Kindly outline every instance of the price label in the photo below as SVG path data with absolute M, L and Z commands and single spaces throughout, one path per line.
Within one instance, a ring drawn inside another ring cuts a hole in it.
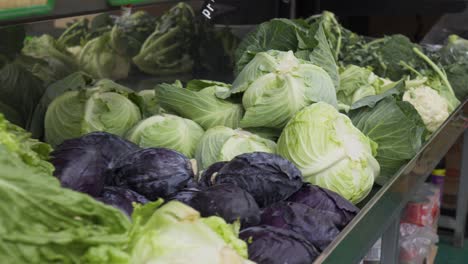
M 211 20 L 215 11 L 215 4 L 216 0 L 207 0 L 203 5 L 201 12 L 201 13 L 206 19 Z

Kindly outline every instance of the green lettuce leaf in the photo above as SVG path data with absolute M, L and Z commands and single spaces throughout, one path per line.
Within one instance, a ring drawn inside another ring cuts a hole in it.
M 4 263 L 81 263 L 80 259 L 89 248 L 98 245 L 111 245 L 117 247 L 123 246 L 127 240 L 126 232 L 130 224 L 128 218 L 119 210 L 103 204 L 86 195 L 61 187 L 60 182 L 49 174 L 32 169 L 13 153 L 6 149 L 4 144 L 0 142 L 0 194 L 2 198 L 0 202 L 0 211 L 9 213 L 0 216 L 0 257 Z

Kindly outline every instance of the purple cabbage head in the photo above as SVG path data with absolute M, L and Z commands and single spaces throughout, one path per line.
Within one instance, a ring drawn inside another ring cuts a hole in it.
M 302 186 L 302 174 L 291 162 L 275 154 L 259 152 L 254 152 L 240 155 L 236 157 L 222 167 L 215 178 L 215 184 L 222 184 L 227 183 L 236 185 L 250 193 L 254 198 L 259 206 L 262 208 L 279 201 L 286 199 L 295 192 Z
M 302 204 L 289 202 L 279 202 L 264 209 L 261 216 L 261 224 L 294 231 L 302 235 L 312 244 L 321 251 L 325 249 L 339 233 L 340 231 L 336 225 L 337 221 L 339 221 L 339 215 L 331 212 L 323 211 L 314 209 Z
M 194 177 L 194 174 L 190 160 L 182 154 L 173 150 L 162 148 L 147 148 L 130 153 L 120 158 L 114 165 L 110 174 L 110 182 L 117 186 L 128 188 L 141 194 L 153 201 L 159 198 L 166 199 L 171 195 L 186 187 L 189 180 Z
M 222 167 L 228 163 L 229 162 L 223 161 L 219 162 L 214 163 L 207 168 L 207 169 L 203 171 L 198 181 L 199 186 L 202 187 L 208 187 L 213 185 L 213 179 L 212 178 L 216 172 L 216 175 Z
M 249 259 L 259 264 L 282 264 L 286 263 L 291 264 L 304 264 L 312 263 L 320 254 L 317 249 L 300 234 L 293 231 L 269 226 L 258 226 L 245 229 L 240 232 L 239 237 L 248 243 Z
M 301 189 L 288 198 L 287 201 L 303 204 L 315 209 L 326 211 L 338 214 L 340 218 L 338 225 L 340 229 L 344 228 L 354 217 L 359 211 L 357 207 L 347 200 L 336 193 L 327 189 L 322 188 L 317 186 L 308 184 L 304 184 Z
M 99 196 L 104 188 L 105 182 L 106 172 L 118 158 L 129 153 L 139 149 L 138 146 L 115 135 L 104 132 L 93 132 L 78 138 L 66 140 L 55 149 L 51 154 L 51 162 L 55 168 L 54 174 L 60 181 L 63 186 L 81 192 L 87 193 L 95 197 Z
M 201 191 L 197 188 L 192 187 L 190 188 L 185 188 L 172 195 L 167 198 L 167 201 L 175 200 L 183 203 L 187 205 L 192 206 L 191 203 L 192 200 L 195 195 Z
M 232 184 L 221 184 L 212 186 L 200 192 L 197 192 L 191 200 L 189 205 L 200 212 L 203 217 L 206 217 L 215 215 L 221 217 L 229 223 L 231 223 L 240 219 L 242 227 L 246 227 L 256 225 L 260 222 L 260 210 L 254 198 L 246 191 Z
M 101 195 L 96 199 L 102 202 L 117 208 L 121 210 L 127 214 L 127 215 L 131 216 L 133 209 L 133 203 L 145 204 L 150 201 L 143 196 L 131 190 L 112 186 L 104 187 Z

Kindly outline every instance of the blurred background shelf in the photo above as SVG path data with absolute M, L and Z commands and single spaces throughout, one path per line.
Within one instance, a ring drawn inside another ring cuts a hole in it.
M 54 19 L 92 14 L 115 10 L 119 10 L 120 6 L 116 3 L 126 4 L 133 3 L 134 6 L 138 7 L 162 4 L 173 4 L 182 1 L 170 0 L 143 0 L 145 1 L 137 0 L 116 1 L 106 0 L 82 0 L 78 1 L 70 0 L 55 0 L 55 4 L 52 9 L 48 12 L 37 14 L 32 14 L 29 16 L 22 16 L 10 17 L 0 21 L 0 26 L 6 25 L 26 23 L 34 21 L 35 22 Z

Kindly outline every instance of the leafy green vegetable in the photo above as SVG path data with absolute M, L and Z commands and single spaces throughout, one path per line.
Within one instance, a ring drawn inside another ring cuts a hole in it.
M 50 35 L 43 35 L 39 37 L 32 37 L 26 41 L 21 53 L 34 59 L 25 62 L 23 65 L 28 65 L 31 72 L 39 78 L 47 83 L 54 80 L 59 80 L 77 70 L 77 63 L 71 53 L 70 53 Z M 47 75 L 42 75 L 47 72 Z
M 239 44 L 240 40 L 233 34 L 228 26 L 220 28 L 212 23 L 203 19 L 196 21 L 196 31 L 194 43 L 194 73 L 204 77 L 209 76 L 212 78 L 219 78 L 219 75 L 223 74 L 232 73 L 235 63 L 235 51 Z
M 193 66 L 192 51 L 192 40 L 194 32 L 194 13 L 191 7 L 184 3 L 179 3 L 173 7 L 161 17 L 157 21 L 155 30 L 146 40 L 143 44 L 139 52 L 132 60 L 140 70 L 146 73 L 156 75 L 161 75 L 183 73 L 191 71 Z
M 74 138 L 87 133 L 95 131 L 103 131 L 122 136 L 138 122 L 141 118 L 141 113 L 138 107 L 130 98 L 134 96 L 134 92 L 109 80 L 103 79 L 91 87 L 82 88 L 79 85 L 76 90 L 68 91 L 55 98 L 48 107 L 44 118 L 45 140 L 54 146 L 61 143 L 64 139 Z
M 319 186 L 336 192 L 353 203 L 357 203 L 363 199 L 369 194 L 375 179 L 379 174 L 380 170 L 379 164 L 374 157 L 377 151 L 377 144 L 366 136 L 354 126 L 348 117 L 339 113 L 333 106 L 320 102 L 305 108 L 297 113 L 288 123 L 284 129 L 278 141 L 278 153 L 292 162 L 301 170 L 305 180 Z
M 218 217 L 201 218 L 199 213 L 190 207 L 179 202 L 173 201 L 166 204 L 154 211 L 154 207 L 157 207 L 162 203 L 157 201 L 135 209 L 135 213 L 132 215 L 134 227 L 131 231 L 132 236 L 130 241 L 131 263 L 147 263 L 151 262 L 168 263 L 201 263 L 205 264 L 226 263 L 251 263 L 243 259 L 247 254 L 247 244 L 238 238 L 238 231 L 228 224 L 222 219 Z
M 418 45 L 413 43 L 406 37 L 402 35 L 393 35 L 367 42 L 358 40 L 354 47 L 352 49 L 348 49 L 342 58 L 343 64 L 352 64 L 364 67 L 371 67 L 375 73 L 379 76 L 396 81 L 401 79 L 409 73 L 407 68 L 403 67 L 402 62 L 411 67 L 417 69 L 425 68 L 424 64 L 413 50 L 414 48 L 421 49 Z
M 144 11 L 138 11 L 131 14 L 125 14 L 117 18 L 110 34 L 110 45 L 117 53 L 131 57 L 136 55 L 139 51 L 143 43 L 154 30 L 155 28 L 155 18 Z
M 301 20 L 273 19 L 260 25 L 243 40 L 236 51 L 236 71 L 241 72 L 244 67 L 255 57 L 257 53 L 264 52 L 271 50 L 286 51 L 293 51 L 297 57 L 309 61 L 318 66 L 322 67 L 330 76 L 336 89 L 338 88 L 339 82 L 338 68 L 324 31 L 324 20 L 320 19 L 311 25 Z
M 130 59 L 127 57 L 118 53 L 117 51 L 113 49 L 110 43 L 111 40 L 109 32 L 90 41 L 82 48 L 78 57 L 78 61 L 81 69 L 96 78 L 107 78 L 115 80 L 127 78 L 130 68 Z
M 287 52 L 276 51 L 258 52 L 254 59 L 247 64 L 234 81 L 232 89 L 226 94 L 217 94 L 222 97 L 232 94 L 243 92 L 242 102 L 246 112 L 240 123 L 240 127 L 268 127 L 278 129 L 283 128 L 291 117 L 298 111 L 304 107 L 316 102 L 323 101 L 331 104 L 337 107 L 336 93 L 330 76 L 321 68 L 310 63 L 296 58 L 291 51 Z
M 321 14 L 309 17 L 306 21 L 311 24 L 313 24 L 322 21 L 323 29 L 327 39 L 329 43 L 329 45 L 332 50 L 335 60 L 338 60 L 341 51 L 342 45 L 342 36 L 345 30 L 339 23 L 334 14 L 328 11 L 325 11 Z
M 89 21 L 86 19 L 79 19 L 73 23 L 68 26 L 67 28 L 60 36 L 57 40 L 57 44 L 67 47 L 71 47 L 80 46 L 86 42 L 87 35 L 89 31 L 88 25 Z
M 340 73 L 340 87 L 337 93 L 337 97 L 339 102 L 348 106 L 351 106 L 355 103 L 363 98 L 374 95 L 382 93 L 394 87 L 394 83 L 392 81 L 385 79 L 381 78 L 376 75 L 368 68 L 364 68 L 354 65 L 349 65 L 343 68 Z
M 127 133 L 126 138 L 142 147 L 164 147 L 175 150 L 190 158 L 194 157 L 196 147 L 204 133 L 204 131 L 198 124 L 191 120 L 168 114 L 163 114 L 161 115 L 156 115 L 141 121 L 136 125 Z
M 461 100 L 465 99 L 468 95 L 468 85 L 466 85 L 466 80 L 468 77 L 468 40 L 462 38 L 456 35 L 451 35 L 448 39 L 447 43 L 440 51 L 440 62 L 441 62 L 449 80 L 458 99 Z
M 160 107 L 159 102 L 160 101 L 156 98 L 156 94 L 154 89 L 149 89 L 151 90 L 141 90 L 141 91 L 137 93 L 137 98 L 136 96 L 135 100 L 139 107 L 142 112 L 143 117 L 147 118 L 161 113 L 165 113 L 166 111 Z
M 209 86 L 197 91 L 181 88 L 177 85 L 161 84 L 156 87 L 156 96 L 160 101 L 160 105 L 166 110 L 181 116 L 195 121 L 205 129 L 217 126 L 225 126 L 233 128 L 239 127 L 239 123 L 244 111 L 242 105 L 234 103 L 228 100 L 222 100 L 215 95 L 218 93 L 228 92 L 229 89 L 226 84 Z
M 22 127 L 27 128 L 30 126 L 32 121 L 34 110 L 41 97 L 45 90 L 45 89 L 41 81 L 23 67 L 15 62 L 4 64 L 4 66 L 0 69 L 0 102 L 2 113 L 4 113 L 8 119 L 14 121 L 14 123 Z
M 63 79 L 55 82 L 48 86 L 41 98 L 35 109 L 31 125 L 29 130 L 30 130 L 34 138 L 43 138 L 44 132 L 44 118 L 48 107 L 51 102 L 57 97 L 67 91 L 80 90 L 78 89 L 84 88 L 90 85 L 93 81 L 91 77 L 81 72 L 76 72 L 71 74 Z
M 8 122 L 0 112 L 0 146 L 4 148 L 6 151 L 10 152 L 9 155 L 19 158 L 24 164 L 42 173 L 51 174 L 55 168 L 47 161 L 49 159 L 49 155 L 52 149 L 49 145 L 38 141 L 38 140 L 30 138 L 31 134 L 19 127 Z
M 201 139 L 196 149 L 195 156 L 201 169 L 205 169 L 213 163 L 221 161 L 229 161 L 233 158 L 241 154 L 255 152 L 259 152 L 276 153 L 276 143 L 270 140 L 262 138 L 249 132 L 239 129 L 234 130 L 227 127 L 218 126 L 207 130 Z
M 299 26 L 292 21 L 287 19 L 273 19 L 259 25 L 255 30 L 251 32 L 241 41 L 235 54 L 236 60 L 236 72 L 238 73 L 254 58 L 257 53 L 272 50 L 287 51 L 291 50 L 294 51 L 298 48 L 297 30 L 302 30 Z
M 415 108 L 410 103 L 399 101 L 390 96 L 381 101 L 373 108 L 368 107 L 359 109 L 351 112 L 350 115 L 353 124 L 372 140 L 376 142 L 378 146 L 376 158 L 380 165 L 381 169 L 380 175 L 376 178 L 376 182 L 381 185 L 385 184 L 398 170 L 401 166 L 405 164 L 416 155 L 423 143 L 427 132 L 423 122 Z

